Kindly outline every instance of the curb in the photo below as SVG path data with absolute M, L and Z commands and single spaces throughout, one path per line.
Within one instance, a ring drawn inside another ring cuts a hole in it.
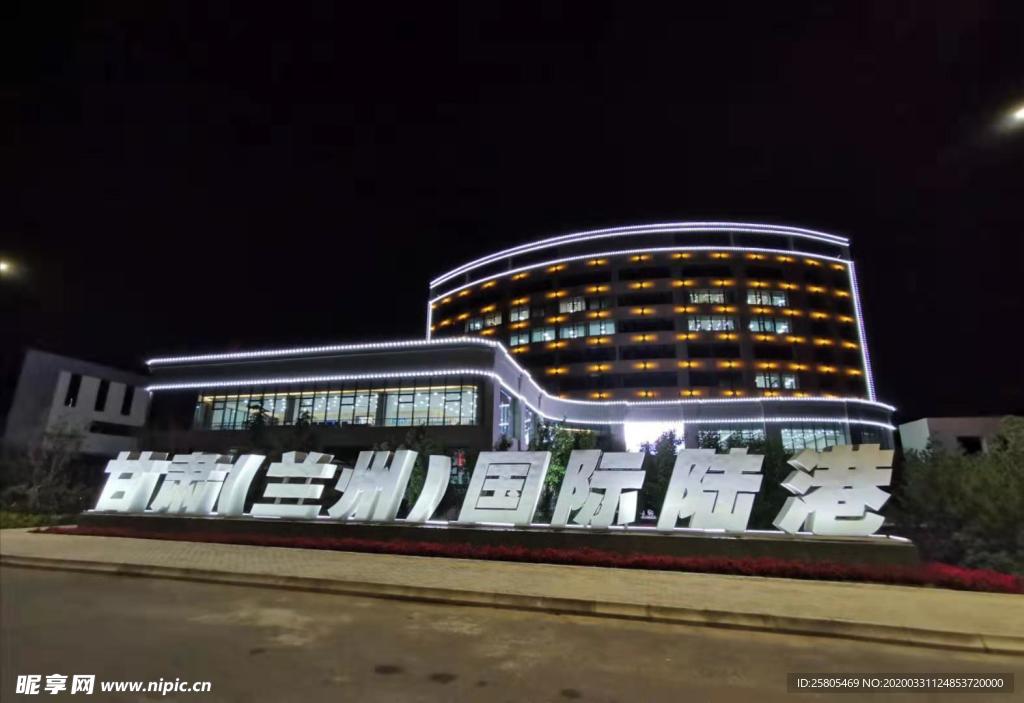
M 252 573 L 240 573 L 199 569 L 20 556 L 0 555 L 0 565 L 16 567 L 192 581 L 198 582 L 283 589 L 465 606 L 481 606 L 561 614 L 616 618 L 620 619 L 822 637 L 983 653 L 1024 656 L 1024 637 L 933 630 L 831 620 L 677 607 L 466 590 Z

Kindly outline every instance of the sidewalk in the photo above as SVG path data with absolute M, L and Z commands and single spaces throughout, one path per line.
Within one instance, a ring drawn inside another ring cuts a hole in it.
M 181 579 L 508 608 L 833 637 L 982 652 L 1024 655 L 1024 600 L 1023 596 L 882 585 L 503 562 L 104 537 L 34 534 L 25 529 L 0 531 L 0 564 Z

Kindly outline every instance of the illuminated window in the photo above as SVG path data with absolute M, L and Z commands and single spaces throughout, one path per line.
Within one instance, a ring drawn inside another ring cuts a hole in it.
M 521 333 L 515 333 L 510 335 L 509 342 L 512 347 L 529 344 L 530 340 L 530 335 L 526 332 Z
M 726 302 L 724 289 L 694 289 L 689 291 L 689 303 L 720 304 Z
M 780 389 L 794 390 L 798 388 L 798 379 L 796 374 L 779 373 L 769 372 L 758 372 L 755 376 L 755 387 L 762 389 Z
M 606 335 L 615 334 L 615 322 L 608 320 L 603 320 L 601 321 L 594 321 L 589 323 L 587 332 L 588 336 Z
M 572 313 L 582 311 L 586 308 L 586 299 L 582 296 L 575 297 L 564 299 L 559 301 L 559 313 Z
M 798 424 L 781 428 L 781 438 L 783 446 L 788 452 L 794 452 L 804 449 L 809 449 L 820 451 L 832 446 L 848 444 L 849 440 L 845 427 L 841 425 L 823 426 L 808 424 Z
M 556 337 L 556 331 L 554 327 L 539 327 L 541 328 L 536 328 L 531 331 L 531 342 L 539 342 L 554 341 Z
M 503 389 L 499 389 L 499 420 L 498 425 L 500 434 L 505 437 L 512 437 L 513 398 Z
M 782 307 L 788 306 L 788 296 L 786 292 L 778 290 L 749 290 L 747 294 L 747 303 L 751 305 Z
M 701 316 L 692 316 L 688 317 L 687 322 L 689 331 L 731 331 L 736 328 L 735 319 L 731 317 L 712 315 L 705 315 Z
M 718 448 L 724 450 L 734 447 L 742 447 L 763 442 L 767 439 L 763 429 L 721 427 L 716 429 L 698 430 L 697 435 L 697 443 L 700 448 Z
M 749 322 L 749 329 L 753 332 L 764 332 L 782 334 L 787 334 L 792 332 L 791 321 L 787 318 L 759 317 L 752 317 Z
M 522 306 L 517 306 L 510 309 L 509 314 L 509 321 L 514 322 L 523 321 L 529 319 L 530 313 L 530 309 L 528 305 L 524 305 Z
M 560 327 L 559 336 L 563 339 L 573 339 L 585 337 L 585 325 L 582 323 L 570 325 Z
M 466 323 L 466 331 L 478 331 L 483 329 L 484 325 L 483 318 L 471 318 Z
M 502 312 L 494 312 L 486 315 L 483 319 L 483 327 L 491 327 L 499 325 L 502 323 Z
M 603 310 L 611 307 L 611 299 L 607 297 L 591 297 L 586 299 L 586 310 Z
M 368 386 L 355 382 L 326 390 L 305 389 L 273 392 L 262 390 L 221 395 L 204 396 L 199 400 L 204 412 L 196 412 L 197 427 L 210 430 L 241 430 L 250 427 L 255 417 L 262 416 L 262 421 L 271 426 L 287 426 L 302 422 L 330 426 L 362 425 L 381 426 L 446 425 L 477 425 L 479 386 L 462 381 L 460 376 L 418 379 Z

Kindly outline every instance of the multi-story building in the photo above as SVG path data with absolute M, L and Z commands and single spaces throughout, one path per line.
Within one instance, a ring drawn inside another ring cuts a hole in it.
M 708 435 L 745 440 L 776 437 L 789 449 L 872 442 L 892 446 L 891 407 L 876 400 L 849 240 L 801 228 L 737 223 L 683 223 L 615 228 L 560 236 L 514 247 L 459 266 L 431 282 L 426 340 L 166 357 L 149 360 L 158 401 L 174 396 L 181 407 L 194 408 L 193 430 L 181 436 L 190 448 L 222 448 L 256 419 L 277 428 L 307 421 L 321 427 L 338 446 L 398 441 L 409 426 L 431 425 L 440 442 L 484 448 L 506 438 L 515 447 L 525 446 L 538 417 L 596 430 L 614 444 L 634 446 L 666 429 L 676 429 L 690 447 Z

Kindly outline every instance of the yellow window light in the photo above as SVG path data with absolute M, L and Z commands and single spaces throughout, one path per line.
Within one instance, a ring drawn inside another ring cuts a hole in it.
M 550 266 L 545 270 L 549 273 L 556 273 L 565 269 L 567 265 L 563 264 L 554 265 Z
M 814 259 L 805 258 L 804 263 L 809 266 L 816 267 L 820 267 L 821 263 Z
M 784 316 L 793 317 L 803 316 L 803 311 L 788 308 L 780 311 Z
M 815 346 L 834 346 L 835 342 L 833 340 L 825 338 L 814 338 L 813 342 Z
M 657 396 L 657 392 L 650 390 L 641 390 L 637 392 L 637 396 L 641 398 L 653 398 Z
M 836 319 L 840 322 L 845 323 L 853 323 L 855 319 L 851 316 L 845 315 L 837 315 Z
M 509 324 L 509 330 L 515 330 L 527 328 L 530 324 L 527 322 L 518 322 Z
M 842 341 L 842 348 L 848 349 L 855 350 L 859 348 L 857 344 L 853 342 L 847 341 Z
M 846 373 L 851 376 L 860 376 L 862 375 L 862 371 L 858 369 L 850 368 L 846 370 Z
M 845 290 L 838 289 L 833 292 L 838 297 L 849 298 L 851 294 Z
M 674 312 L 678 314 L 691 313 L 696 313 L 700 309 L 696 306 L 686 306 L 683 305 L 674 307 Z
M 469 318 L 470 314 L 470 313 L 466 312 L 458 315 L 456 319 L 461 321 Z
M 786 337 L 786 341 L 795 344 L 801 344 L 806 342 L 806 338 L 802 336 L 790 335 Z
M 830 374 L 835 373 L 838 369 L 834 366 L 823 365 L 818 367 L 818 371 L 821 373 Z
M 591 392 L 590 397 L 594 399 L 607 399 L 611 397 L 611 393 L 604 391 Z
M 630 257 L 630 261 L 635 262 L 650 261 L 653 257 L 649 254 L 637 254 L 639 255 L 634 255 Z
M 452 298 L 449 296 L 441 300 L 441 304 L 447 304 L 451 302 L 452 302 Z
M 796 363 L 792 363 L 788 365 L 790 370 L 799 371 L 807 371 L 810 367 L 806 364 Z
M 512 348 L 511 351 L 514 354 L 521 354 L 527 352 L 529 349 L 528 345 L 522 345 Z
M 685 389 L 680 391 L 680 395 L 683 397 L 696 397 L 702 395 L 702 391 L 695 389 Z
M 654 287 L 654 281 L 641 281 L 639 282 L 630 283 L 629 288 L 634 289 L 648 289 Z
M 548 375 L 565 375 L 568 371 L 568 367 L 550 367 L 545 370 Z
M 832 263 L 831 268 L 838 271 L 845 271 L 846 267 L 842 264 L 836 263 Z
M 558 323 L 563 322 L 567 319 L 567 315 L 556 315 L 546 318 L 546 322 L 551 323 Z
M 511 305 L 515 306 L 522 305 L 528 303 L 530 299 L 528 295 L 524 297 L 522 297 L 515 299 L 511 300 Z
M 794 283 L 780 282 L 779 287 L 784 290 L 795 290 L 799 289 L 799 285 Z
M 445 319 L 438 323 L 439 328 L 440 327 L 444 327 L 449 326 L 453 323 L 452 319 Z
M 494 327 L 482 330 L 479 334 L 483 336 L 490 336 L 494 335 L 496 331 Z
M 736 307 L 729 305 L 718 305 L 713 308 L 714 312 L 725 313 L 732 313 L 736 311 Z
M 633 308 L 631 311 L 633 314 L 642 316 L 651 315 L 654 313 L 654 309 L 649 307 L 640 307 L 638 308 Z
M 755 340 L 760 341 L 776 341 L 776 336 L 771 334 L 756 334 L 754 336 Z
M 486 289 L 493 287 L 496 285 L 496 281 L 489 281 L 482 284 L 481 288 Z
M 771 313 L 772 309 L 768 307 L 751 307 L 750 312 L 757 314 L 764 314 Z
M 587 261 L 587 266 L 593 267 L 606 265 L 608 261 L 607 259 L 592 259 Z
M 767 397 L 778 397 L 781 395 L 779 391 L 771 390 L 766 390 L 762 392 L 762 396 Z
M 742 367 L 742 362 L 734 360 L 722 360 L 718 362 L 719 368 L 733 369 Z
M 715 286 L 722 287 L 728 287 L 734 285 L 735 281 L 732 279 L 716 279 L 712 281 Z
M 496 306 L 492 304 L 493 305 L 488 305 L 481 308 L 481 312 L 483 313 L 487 313 L 495 310 Z
M 676 339 L 680 341 L 690 341 L 699 339 L 700 335 L 697 333 L 690 332 L 692 333 L 680 333 L 676 335 Z
M 567 346 L 567 341 L 554 341 L 547 344 L 547 349 L 558 349 L 563 348 Z
M 729 341 L 738 340 L 738 335 L 734 333 L 717 333 L 717 339 L 722 340 Z
M 818 285 L 807 285 L 807 291 L 813 293 L 824 293 L 826 289 L 822 286 Z
M 759 261 L 765 260 L 766 258 L 765 254 L 753 253 L 747 253 L 745 256 L 748 260 Z
M 683 360 L 678 362 L 678 366 L 681 368 L 702 368 L 702 362 L 695 360 Z
M 710 252 L 710 258 L 719 260 L 723 259 L 727 259 L 731 258 L 731 254 L 727 252 Z
M 464 297 L 470 295 L 471 289 L 465 289 L 463 290 L 458 292 L 457 296 L 460 297 Z
M 795 257 L 780 255 L 776 257 L 777 262 L 787 263 L 791 263 L 795 261 Z
M 599 373 L 608 371 L 611 369 L 611 365 L 606 363 L 601 363 L 599 364 L 593 364 L 588 367 L 588 371 Z
M 587 343 L 593 345 L 603 345 L 608 344 L 612 341 L 610 337 L 590 337 L 587 339 Z
M 657 362 L 647 361 L 642 361 L 634 363 L 634 368 L 642 370 L 647 370 L 659 368 Z
M 827 313 L 819 311 L 812 311 L 810 314 L 811 319 L 820 320 L 828 319 L 830 317 Z
M 677 252 L 672 254 L 671 258 L 677 260 L 688 259 L 692 258 L 692 253 L 688 252 Z
M 765 361 L 761 361 L 756 363 L 756 367 L 760 369 L 777 369 L 779 366 L 778 362 Z
M 516 281 L 521 280 L 527 278 L 530 274 L 527 272 L 521 272 L 511 276 L 509 280 Z
M 632 337 L 633 341 L 648 342 L 657 341 L 657 334 L 639 334 Z
M 753 288 L 768 288 L 770 284 L 768 282 L 755 280 L 750 280 L 752 281 L 748 281 L 748 287 Z
M 799 397 L 803 398 L 810 397 L 810 394 L 806 392 L 800 391 L 794 393 L 794 397 Z
M 593 285 L 586 288 L 586 292 L 591 293 L 600 293 L 607 292 L 611 289 L 609 285 Z
M 567 295 L 567 291 L 563 290 L 554 291 L 547 293 L 546 297 L 550 299 L 555 299 L 564 297 Z

